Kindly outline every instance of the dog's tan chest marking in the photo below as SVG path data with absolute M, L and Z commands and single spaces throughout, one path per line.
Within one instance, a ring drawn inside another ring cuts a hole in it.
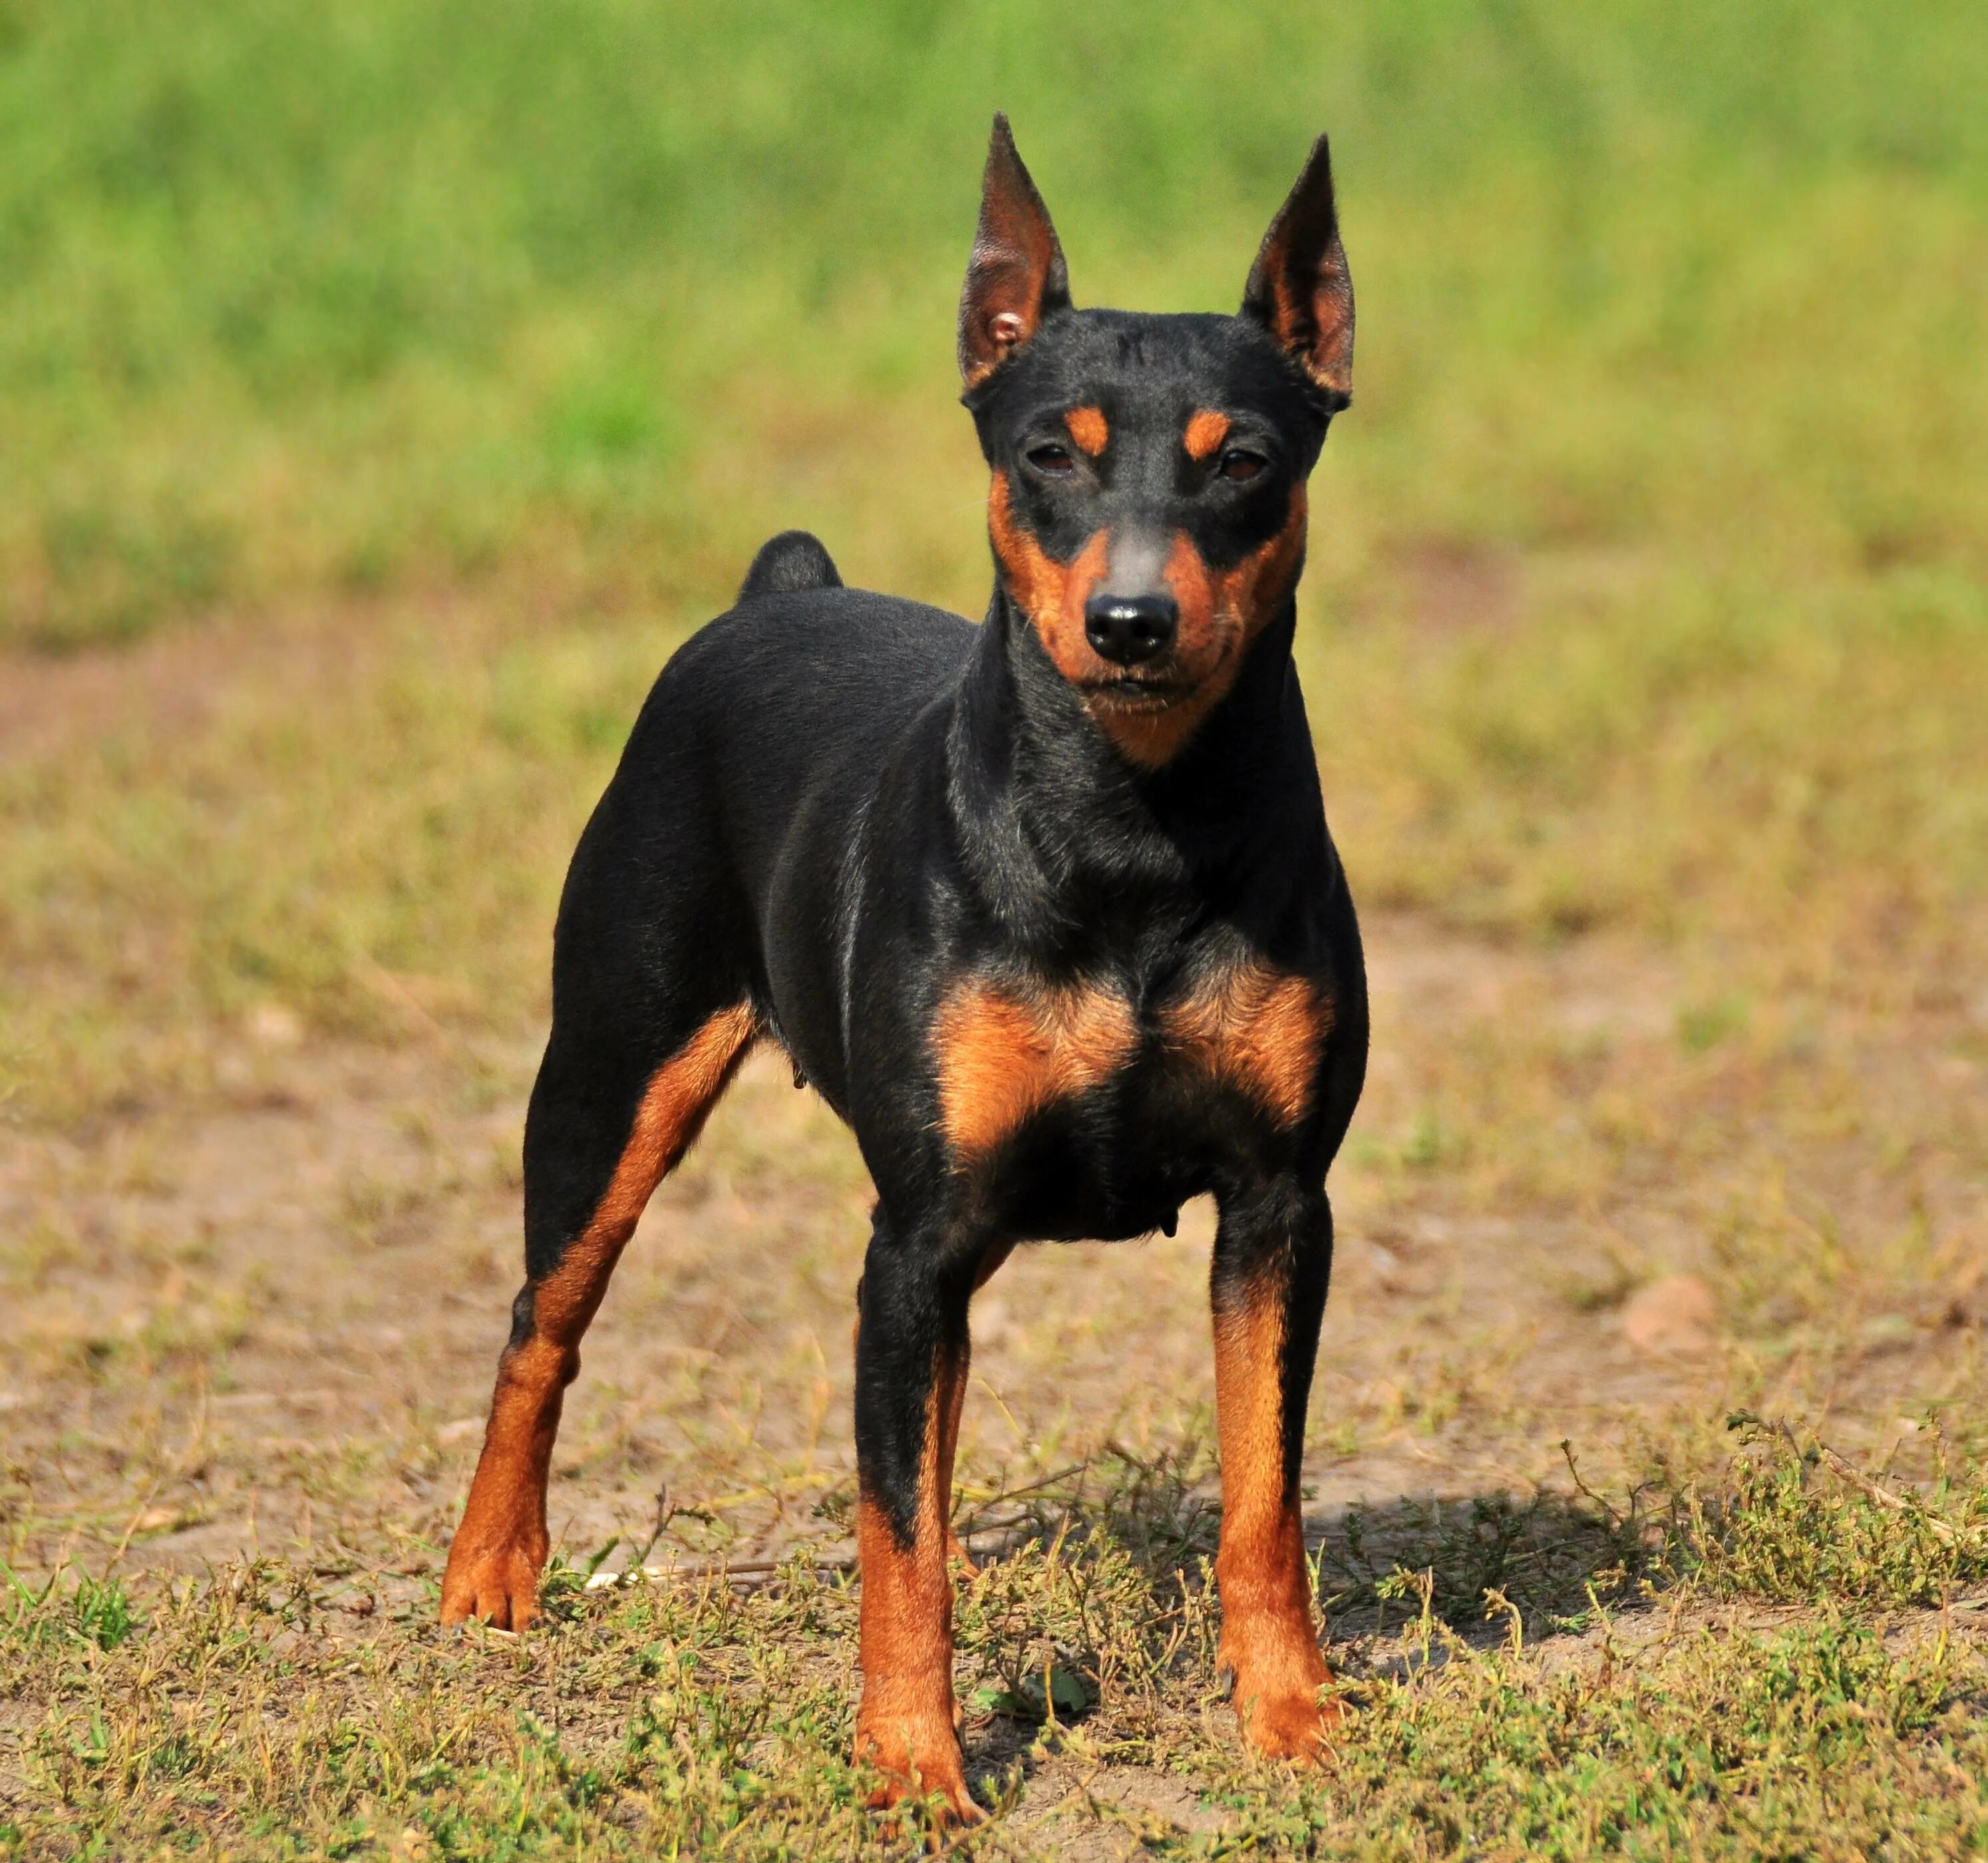
M 969 976 L 948 993 L 934 1024 L 932 1044 L 938 1074 L 942 1128 L 955 1156 L 967 1160 L 986 1155 L 1036 1112 L 1105 1081 L 1131 1058 L 1137 1044 L 1138 1030 L 1131 1007 L 1122 996 L 1097 986 L 1081 983 L 1020 986 Z
M 1284 1126 L 1297 1125 L 1308 1109 L 1320 1053 L 1334 1020 L 1330 999 L 1309 979 L 1280 972 L 1251 957 L 1211 972 L 1161 1013 L 1161 1038 L 1167 1054 L 1208 1079 L 1246 1094 Z
M 1103 1084 L 1135 1060 L 1146 1040 L 1131 1003 L 1120 992 L 1093 983 L 1022 983 L 978 975 L 962 979 L 944 998 L 931 1033 L 943 1134 L 956 1160 L 982 1158 L 1045 1109 Z M 1253 955 L 1214 968 L 1158 1013 L 1156 1055 L 1162 1065 L 1250 1097 L 1281 1126 L 1296 1126 L 1308 1111 L 1321 1049 L 1334 1023 L 1331 999 L 1310 979 L 1278 971 Z

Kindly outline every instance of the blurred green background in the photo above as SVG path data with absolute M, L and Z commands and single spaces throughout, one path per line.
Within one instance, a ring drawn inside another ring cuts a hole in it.
M 1134 7 L 546 4 L 10 4 L 0 14 L 0 392 L 5 421 L 0 574 L 8 631 L 43 641 L 103 638 L 211 603 L 532 564 L 712 601 L 734 580 L 738 552 L 803 499 L 810 464 L 862 430 L 866 496 L 914 496 L 936 468 L 967 496 L 970 447 L 952 399 L 949 331 L 989 111 L 1006 107 L 1060 222 L 1081 300 L 1229 309 L 1260 229 L 1320 127 L 1335 134 L 1361 303 L 1361 412 L 1335 445 L 1364 545 L 1405 537 L 1614 546 L 1655 540 L 1767 573 L 1982 568 L 1985 421 L 1981 208 L 1988 195 L 1988 32 L 1979 5 L 1410 4 Z M 955 512 L 915 516 L 950 564 Z
M 132 651 L 223 622 L 263 637 L 310 622 L 384 647 L 344 698 L 271 673 L 169 754 L 140 719 L 120 752 L 1 778 L 0 955 L 9 959 L 15 1057 L 218 1014 L 271 992 L 326 1025 L 366 1020 L 365 965 L 462 979 L 443 1017 L 535 1014 L 556 869 L 656 664 L 683 631 L 724 603 L 759 538 L 789 523 L 818 529 L 850 577 L 980 612 L 988 581 L 979 463 L 952 370 L 952 323 L 990 111 L 1005 107 L 1061 229 L 1079 302 L 1226 309 L 1312 135 L 1332 132 L 1361 312 L 1356 400 L 1320 469 L 1303 654 L 1334 813 L 1364 898 L 1505 935 L 1556 937 L 1608 925 L 1745 949 L 1780 978 L 1919 975 L 1978 956 L 1988 854 L 1988 17 L 1978 4 L 1552 4 L 1550 0 L 1366 0 L 1339 5 L 487 4 L 0 4 L 0 682 L 58 656 Z

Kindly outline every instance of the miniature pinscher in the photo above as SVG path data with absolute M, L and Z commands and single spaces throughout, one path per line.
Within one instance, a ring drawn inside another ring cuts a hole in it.
M 877 1195 L 857 1300 L 855 1396 L 862 1690 L 855 1751 L 882 1775 L 881 1800 L 935 1794 L 942 1814 L 971 1820 L 952 1677 L 952 1468 L 969 1369 L 970 1300 L 1019 1241 L 1131 1239 L 1172 1227 L 1184 1200 L 1212 1192 L 1219 1210 L 1211 1276 L 1221 1478 L 1220 1656 L 1247 1739 L 1263 1753 L 1303 1760 L 1332 1723 L 1299 1508 L 1303 1426 L 1332 1252 L 1326 1175 L 1362 1089 L 1369 1026 L 1361 948 L 1348 886 L 1330 835 L 1292 651 L 1311 470 L 1350 390 L 1354 309 L 1323 137 L 1265 237 L 1235 316 L 1073 309 L 1060 240 L 1002 117 L 996 118 L 957 332 L 964 395 L 988 465 L 995 587 L 985 622 L 845 586 L 816 539 L 788 532 L 760 549 L 732 609 L 693 636 L 661 671 L 571 863 L 554 933 L 552 1031 L 529 1104 L 524 1142 L 526 1260 L 478 1466 L 443 1582 L 442 1617 L 522 1629 L 536 1614 L 550 1452 L 583 1336 L 637 1219 L 756 1041 L 773 1041 L 854 1131 Z

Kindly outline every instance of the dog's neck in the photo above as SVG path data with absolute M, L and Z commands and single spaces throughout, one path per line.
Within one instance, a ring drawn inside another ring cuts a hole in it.
M 1249 644 L 1232 685 L 1172 760 L 1150 771 L 1130 763 L 1088 713 L 1084 698 L 1054 668 L 1028 618 L 999 583 L 954 704 L 947 751 L 954 820 L 969 877 L 997 917 L 1029 945 L 1065 945 L 1078 928 L 1149 920 L 1174 902 L 1186 910 L 1210 882 L 1262 855 L 1259 843 L 1276 835 L 1275 812 L 1262 806 L 1267 786 L 1288 783 L 1312 757 L 1291 652 L 1297 611 L 1290 594 Z

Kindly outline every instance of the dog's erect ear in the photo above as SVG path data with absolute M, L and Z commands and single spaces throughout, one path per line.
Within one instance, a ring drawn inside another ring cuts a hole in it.
M 1246 287 L 1241 314 L 1260 323 L 1317 384 L 1342 404 L 1351 396 L 1354 314 L 1351 279 L 1339 235 L 1327 138 L 1322 134 L 1315 143 L 1303 170 L 1264 238 Z
M 962 376 L 969 390 L 979 384 L 1009 354 L 1033 336 L 1045 316 L 1070 303 L 1063 254 L 1045 207 L 1016 150 L 1006 115 L 996 114 L 984 176 L 982 201 L 959 310 L 958 349 Z

